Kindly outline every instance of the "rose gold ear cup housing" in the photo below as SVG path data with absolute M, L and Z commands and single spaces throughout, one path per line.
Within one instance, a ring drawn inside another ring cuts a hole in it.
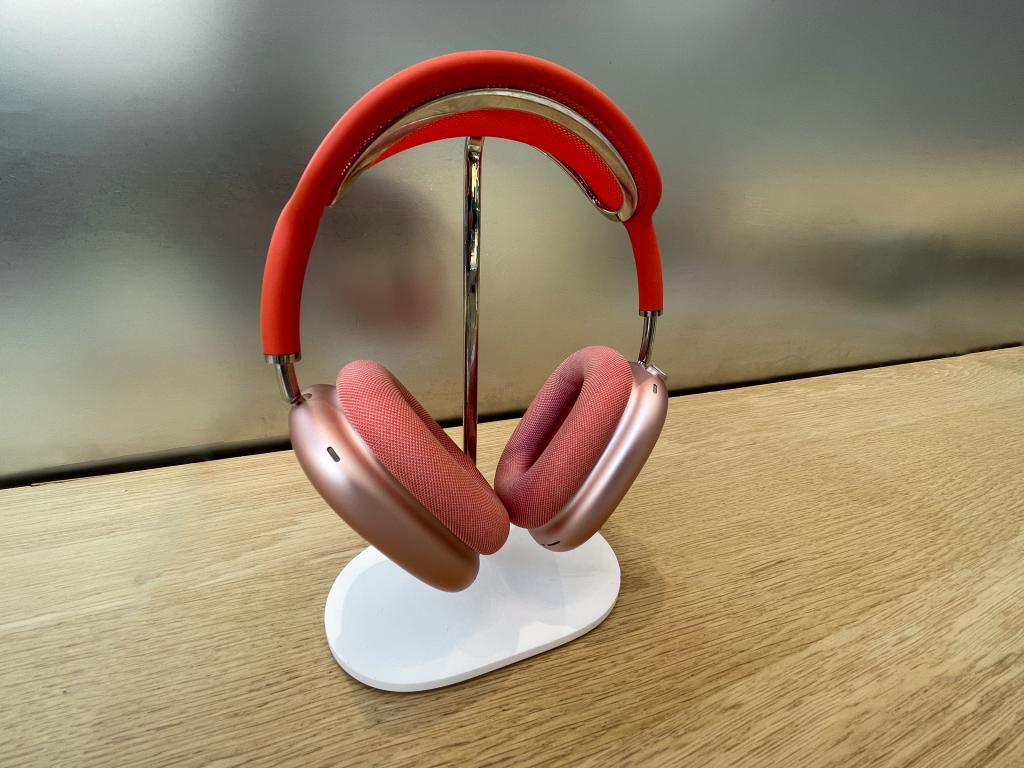
M 331 508 L 359 534 L 397 564 L 422 581 L 444 591 L 459 591 L 471 585 L 479 570 L 479 554 L 459 539 L 419 502 L 380 463 L 346 417 L 340 405 L 335 388 L 317 384 L 303 391 L 304 402 L 291 408 L 289 423 L 292 446 L 309 480 Z M 667 414 L 667 394 L 664 376 L 656 367 L 632 361 L 633 386 L 623 415 L 591 473 L 563 509 L 544 525 L 529 531 L 536 541 L 550 550 L 568 551 L 584 543 L 606 522 L 640 472 L 660 434 Z
M 553 551 L 568 551 L 584 543 L 600 529 L 627 493 L 653 449 L 666 420 L 668 400 L 664 374 L 656 367 L 638 362 L 630 362 L 633 378 L 631 393 L 619 422 L 593 469 L 576 492 L 559 512 L 543 526 L 530 529 L 530 533 L 538 543 Z
M 289 419 L 290 438 L 299 462 L 312 484 L 332 509 L 361 536 L 394 562 L 422 581 L 444 591 L 459 591 L 469 586 L 475 579 L 479 568 L 479 555 L 452 533 L 402 486 L 375 457 L 344 414 L 334 388 L 326 385 L 315 385 L 303 391 L 304 402 L 291 408 Z

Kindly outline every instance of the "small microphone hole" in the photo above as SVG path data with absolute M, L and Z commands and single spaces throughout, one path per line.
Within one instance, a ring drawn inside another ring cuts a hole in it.
M 328 453 L 335 462 L 340 462 L 340 457 L 332 447 L 328 446 L 327 451 Z

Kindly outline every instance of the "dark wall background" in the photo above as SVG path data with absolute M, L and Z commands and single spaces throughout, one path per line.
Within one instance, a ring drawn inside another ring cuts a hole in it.
M 285 414 L 258 343 L 258 293 L 264 254 L 273 223 L 311 152 L 334 121 L 362 92 L 404 66 L 451 49 L 506 48 L 545 56 L 579 72 L 615 98 L 644 132 L 662 167 L 666 192 L 657 220 L 664 254 L 668 301 L 655 358 L 681 389 L 955 352 L 1024 340 L 1024 4 L 1017 2 L 581 2 L 186 2 L 119 2 L 0 2 L 0 478 L 24 477 L 56 467 L 221 446 L 258 445 L 285 435 Z M 391 367 L 439 419 L 459 415 L 461 398 L 461 144 L 448 141 L 390 161 L 362 178 L 343 205 L 326 215 L 307 281 L 302 382 L 330 381 L 345 360 L 369 356 Z M 485 151 L 481 412 L 521 410 L 556 363 L 578 346 L 603 342 L 633 355 L 639 339 L 632 266 L 624 231 L 602 219 L 554 165 L 528 148 L 491 141 Z

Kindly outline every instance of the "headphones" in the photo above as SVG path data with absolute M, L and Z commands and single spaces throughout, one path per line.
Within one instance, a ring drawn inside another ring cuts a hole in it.
M 528 529 L 540 546 L 557 551 L 573 550 L 597 532 L 627 492 L 651 452 L 663 426 L 667 409 L 665 375 L 650 363 L 656 321 L 663 304 L 661 265 L 652 216 L 661 196 L 661 179 L 651 152 L 627 116 L 597 88 L 573 72 L 539 58 L 511 52 L 475 51 L 443 55 L 403 70 L 369 91 L 344 114 L 315 152 L 277 222 L 267 256 L 261 296 L 262 345 L 266 360 L 275 366 L 283 397 L 290 403 L 289 432 L 299 462 L 319 494 L 358 533 L 410 574 L 439 589 L 456 592 L 469 586 L 478 574 L 480 554 L 493 554 L 505 543 L 511 523 Z M 504 138 L 535 146 L 560 165 L 606 217 L 625 224 L 635 259 L 643 333 L 638 361 L 629 361 L 610 347 L 590 346 L 577 351 L 560 364 L 533 399 L 502 453 L 492 488 L 475 466 L 393 374 L 375 361 L 354 361 L 342 368 L 335 384 L 299 388 L 294 363 L 300 359 L 299 325 L 301 293 L 306 266 L 322 214 L 364 170 L 401 151 L 438 139 L 487 136 Z

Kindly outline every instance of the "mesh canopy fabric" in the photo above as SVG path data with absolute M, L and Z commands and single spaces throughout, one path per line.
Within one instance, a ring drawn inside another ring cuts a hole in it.
M 588 184 L 602 206 L 610 210 L 619 210 L 623 201 L 622 191 L 612 171 L 591 146 L 573 132 L 555 122 L 539 116 L 517 111 L 492 109 L 461 113 L 442 118 L 412 132 L 387 150 L 378 158 L 378 162 L 413 147 L 441 139 L 469 136 L 497 137 L 521 142 L 535 147 L 556 158 L 570 168 Z
M 498 464 L 495 477 L 495 488 L 514 524 L 528 528 L 544 525 L 569 501 L 594 467 L 621 418 L 632 390 L 632 373 L 628 362 L 616 351 L 606 347 L 592 346 L 579 350 L 564 361 L 544 384 L 511 436 Z
M 383 466 L 428 510 L 462 541 L 481 554 L 493 554 L 504 544 L 509 532 L 508 516 L 500 500 L 474 465 L 400 382 L 384 367 L 372 361 L 354 361 L 345 366 L 337 376 L 337 392 L 342 409 L 353 426 Z

